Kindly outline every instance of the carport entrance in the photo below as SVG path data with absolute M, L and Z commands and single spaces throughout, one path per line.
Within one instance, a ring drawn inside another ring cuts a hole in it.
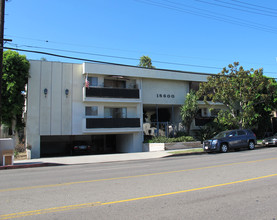
M 41 136 L 40 139 L 40 151 L 41 157 L 69 156 L 72 155 L 72 148 L 75 142 L 81 142 L 91 146 L 91 152 L 88 154 L 96 154 L 115 153 L 117 152 L 116 139 L 116 135 L 112 134 L 114 135 L 87 135 L 55 136 Z M 87 154 L 89 153 L 85 153 L 83 154 Z

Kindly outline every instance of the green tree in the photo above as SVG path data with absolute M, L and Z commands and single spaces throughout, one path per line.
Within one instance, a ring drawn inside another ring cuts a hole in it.
M 180 112 L 182 119 L 182 121 L 186 128 L 186 132 L 189 136 L 191 124 L 194 119 L 196 116 L 199 109 L 197 100 L 198 100 L 196 93 L 193 91 L 192 91 L 186 95 L 186 98 L 183 106 L 181 106 Z
M 2 123 L 11 129 L 16 129 L 17 130 L 23 127 L 24 125 L 22 118 L 23 111 L 25 99 L 25 86 L 27 83 L 29 75 L 29 70 L 30 66 L 29 62 L 24 55 L 21 55 L 17 52 L 9 50 L 4 51 L 3 58 L 3 65 L 2 88 Z
M 263 76 L 263 69 L 255 70 L 244 70 L 242 66 L 239 67 L 239 63 L 234 61 L 234 64 L 230 64 L 228 68 L 224 68 L 218 75 L 208 77 L 208 81 L 200 84 L 200 88 L 198 92 L 198 97 L 204 96 L 204 100 L 207 104 L 208 99 L 212 101 L 221 103 L 225 106 L 227 110 L 219 112 L 218 119 L 220 123 L 229 128 L 247 128 L 256 124 L 259 117 L 259 112 L 256 111 L 257 107 L 260 107 L 269 112 L 274 101 L 274 92 L 276 95 L 276 88 L 271 80 Z
M 138 66 L 148 68 L 156 68 L 152 65 L 152 61 L 150 57 L 146 56 L 143 55 L 140 59 L 140 62 Z
M 265 133 L 268 132 L 272 132 L 272 120 L 271 122 L 272 116 L 273 118 L 272 112 L 277 110 L 277 85 L 276 81 L 272 79 L 267 79 L 270 80 L 272 84 L 275 88 L 275 93 L 273 93 L 272 99 L 273 101 L 269 103 L 262 103 L 259 105 L 257 105 L 254 107 L 256 112 L 260 115 L 259 116 L 257 120 L 257 125 L 258 129 L 255 131 L 256 135 L 260 138 L 264 138 Z

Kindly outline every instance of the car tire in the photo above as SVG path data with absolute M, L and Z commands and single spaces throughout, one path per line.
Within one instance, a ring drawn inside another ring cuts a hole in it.
M 250 150 L 254 150 L 255 148 L 255 143 L 252 141 L 250 141 L 248 145 L 248 149 Z
M 224 153 L 228 152 L 228 145 L 224 143 L 224 144 L 221 145 L 220 150 L 223 154 Z

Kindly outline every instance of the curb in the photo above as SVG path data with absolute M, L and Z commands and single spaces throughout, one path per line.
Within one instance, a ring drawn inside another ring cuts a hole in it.
M 49 163 L 40 163 L 38 164 L 26 164 L 16 165 L 12 165 L 0 166 L 0 170 L 12 169 L 27 168 L 43 167 L 50 166 L 58 166 L 63 164 Z

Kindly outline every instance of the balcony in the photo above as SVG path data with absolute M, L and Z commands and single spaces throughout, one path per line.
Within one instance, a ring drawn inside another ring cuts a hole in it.
M 140 119 L 138 118 L 86 118 L 86 129 L 106 128 L 140 128 Z
M 134 99 L 138 99 L 140 98 L 140 94 L 139 89 L 120 88 L 114 88 L 96 87 L 91 87 L 89 88 L 85 88 L 85 97 L 90 98 L 90 97 L 105 98 L 119 98 Z

